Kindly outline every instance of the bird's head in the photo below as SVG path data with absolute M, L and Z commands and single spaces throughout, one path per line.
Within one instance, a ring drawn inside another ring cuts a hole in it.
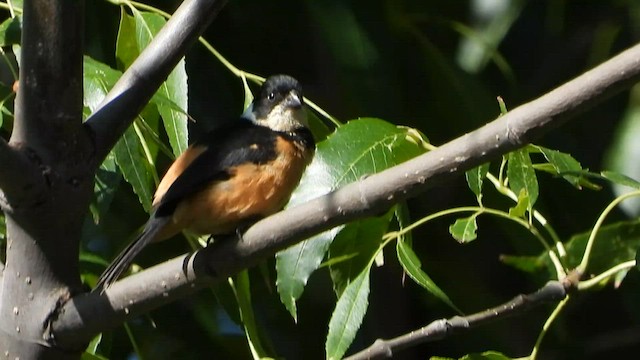
M 260 125 L 265 126 L 277 131 L 290 132 L 300 128 L 307 127 L 307 119 L 305 110 L 303 107 L 304 102 L 301 86 L 297 80 L 287 75 L 275 75 L 266 79 L 253 103 L 246 111 L 244 117 L 249 119 Z

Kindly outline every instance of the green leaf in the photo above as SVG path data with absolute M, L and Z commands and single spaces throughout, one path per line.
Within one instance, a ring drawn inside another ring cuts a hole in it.
M 513 359 L 500 353 L 495 351 L 488 351 L 483 353 L 469 354 L 464 356 L 459 360 L 510 360 Z
M 350 261 L 343 261 L 330 266 L 330 273 L 333 283 L 335 293 L 339 297 L 350 282 L 370 265 L 370 260 L 375 256 L 379 249 L 382 237 L 387 230 L 393 211 L 391 211 L 381 217 L 371 218 L 355 222 L 344 228 L 335 238 L 331 244 L 329 251 L 330 258 L 350 257 Z
M 297 313 L 296 300 L 300 298 L 308 281 L 309 276 L 319 267 L 332 240 L 342 227 L 338 227 L 329 231 L 319 234 L 288 249 L 280 252 L 276 256 L 276 270 L 277 274 L 276 285 L 281 301 L 297 323 Z
M 509 153 L 508 162 L 507 175 L 509 179 L 509 184 L 514 193 L 519 194 L 523 189 L 526 193 L 528 200 L 527 209 L 531 210 L 536 202 L 538 195 L 538 184 L 535 172 L 533 168 L 531 160 L 527 151 L 522 149 Z
M 621 263 L 635 259 L 637 250 L 640 246 L 640 222 L 636 221 L 629 222 L 621 222 L 602 227 L 596 237 L 592 250 L 590 258 L 587 277 L 590 274 L 598 274 L 615 266 Z M 566 263 L 572 268 L 576 267 L 582 259 L 590 233 L 586 232 L 578 235 L 573 236 L 565 246 L 567 252 Z
M 398 228 L 401 230 L 406 228 L 411 224 L 410 217 L 410 211 L 407 203 L 408 202 L 404 201 L 399 203 L 395 208 L 396 209 L 394 215 L 396 219 L 398 224 Z M 408 244 L 412 244 L 412 232 L 408 231 L 399 235 L 399 239 L 404 242 Z
M 121 7 L 121 14 L 119 27 L 116 42 L 116 58 L 118 66 L 122 71 L 128 68 L 138 56 L 140 52 L 136 38 L 136 23 L 133 16 L 128 15 L 124 7 Z
M 327 125 L 318 117 L 314 111 L 307 107 L 306 111 L 310 129 L 314 136 L 317 142 L 324 141 L 331 133 L 331 131 Z
M 81 356 L 81 360 L 107 360 L 109 359 L 105 357 L 100 355 L 94 354 L 88 352 L 84 352 Z
M 246 78 L 243 73 L 241 77 L 243 85 L 244 95 L 244 97 L 243 112 L 247 110 L 252 103 L 254 99 L 253 93 L 252 93 L 250 88 L 247 82 Z M 311 132 L 314 134 L 316 133 Z
M 187 77 L 184 60 L 183 58 L 176 66 L 167 79 L 159 88 L 158 92 L 180 108 L 185 110 L 179 112 L 163 103 L 158 103 L 158 109 L 162 118 L 167 135 L 175 156 L 178 156 L 185 151 L 188 145 L 188 135 L 186 110 L 188 105 L 187 86 Z M 135 21 L 137 46 L 140 52 L 147 46 L 165 24 L 166 20 L 162 16 L 153 13 L 134 11 L 133 13 Z
M 113 157 L 126 181 L 131 184 L 134 191 L 138 196 L 141 203 L 147 212 L 151 209 L 153 180 L 152 175 L 154 171 L 145 156 L 141 141 L 132 126 L 129 128 L 115 146 L 113 150 Z M 88 57 L 84 57 L 83 67 L 84 71 L 84 105 L 92 111 L 99 106 L 108 92 L 121 76 L 121 72 Z M 97 222 L 97 216 L 107 209 L 112 195 L 107 191 L 102 199 L 95 199 L 102 202 L 102 207 L 95 210 L 94 217 Z M 98 178 L 95 186 L 99 186 L 106 180 Z M 112 175 L 109 179 L 115 185 L 115 179 Z M 100 192 L 102 188 L 98 187 L 96 191 Z
M 233 286 L 233 282 L 221 282 L 213 285 L 211 288 L 218 304 L 222 307 L 232 322 L 238 325 L 242 325 L 242 321 L 239 308 L 238 307 L 238 302 L 236 298 L 235 291 Z
M 484 180 L 489 169 L 489 163 L 486 163 L 470 170 L 465 173 L 466 180 L 469 187 L 476 196 L 478 202 L 481 205 L 483 180 Z
M 0 211 L 0 248 L 5 248 L 6 246 L 6 226 L 4 214 Z M 2 262 L 6 261 L 6 256 L 3 252 L 0 256 L 0 262 Z
M 421 262 L 409 244 L 404 241 L 397 241 L 396 248 L 398 259 L 404 270 L 409 276 L 412 279 L 418 284 L 424 288 L 430 293 L 446 304 L 461 315 L 462 313 L 453 303 L 449 298 L 421 268 Z
M 477 237 L 477 227 L 476 218 L 478 215 L 477 213 L 470 216 L 471 217 L 457 219 L 449 228 L 450 233 L 458 242 L 462 243 L 466 243 L 475 240 Z
M 116 162 L 120 169 L 125 179 L 132 187 L 144 208 L 148 213 L 151 209 L 153 193 L 152 187 L 153 185 L 153 179 L 151 173 L 155 169 L 150 169 L 142 147 L 140 139 L 132 127 L 129 127 L 125 132 L 120 140 L 116 144 L 113 150 Z
M 254 359 L 261 359 L 269 356 L 264 348 L 260 339 L 259 332 L 254 313 L 252 303 L 248 270 L 244 270 L 234 277 L 233 288 L 235 292 L 242 321 L 247 339 Z
M 4 47 L 16 44 L 20 44 L 21 39 L 22 21 L 22 16 L 15 16 L 17 17 L 7 19 L 0 24 L 0 46 Z
M 511 360 L 512 358 L 506 356 L 498 352 L 494 351 L 486 351 L 488 352 L 480 353 L 468 354 L 458 359 L 459 360 Z M 429 359 L 432 360 L 453 360 L 455 359 L 436 356 Z
M 509 215 L 511 216 L 520 218 L 524 216 L 526 212 L 527 208 L 529 204 L 529 200 L 528 195 L 524 189 L 522 189 L 518 195 L 518 197 L 517 202 L 515 206 L 509 209 Z
M 546 267 L 546 261 L 542 257 L 536 256 L 523 256 L 501 255 L 500 260 L 504 263 L 515 268 L 524 272 L 533 273 L 537 272 Z
M 85 350 L 86 353 L 93 355 L 95 355 L 98 347 L 99 346 L 102 339 L 102 335 L 101 333 L 99 334 L 93 338 Z
M 362 322 L 368 306 L 369 284 L 369 268 L 367 268 L 353 280 L 344 290 L 336 305 L 329 324 L 329 329 L 325 346 L 327 359 L 341 359 L 353 340 Z
M 570 155 L 562 152 L 535 145 L 528 146 L 541 152 L 549 163 L 553 166 L 556 174 L 562 176 L 567 181 L 575 187 L 580 189 L 581 185 L 582 177 L 575 174 L 583 170 L 580 163 Z
M 640 221 L 620 222 L 601 227 L 596 237 L 592 250 L 586 276 L 599 274 L 621 263 L 635 259 L 637 250 L 640 246 Z M 555 274 L 555 269 L 545 251 L 536 257 L 522 257 L 516 256 L 502 257 L 504 262 L 521 270 L 532 272 L 537 272 L 546 268 L 549 274 Z M 564 246 L 567 253 L 564 262 L 568 268 L 575 268 L 581 262 L 590 232 L 585 232 L 573 236 Z M 626 273 L 626 271 L 617 277 L 617 282 L 620 282 Z M 610 278 L 609 281 L 615 278 Z
M 519 1 L 505 3 L 499 7 L 494 7 L 484 13 L 482 17 L 483 21 L 472 22 L 471 27 L 458 30 L 462 35 L 456 56 L 456 61 L 462 69 L 470 73 L 479 73 L 486 67 L 490 60 L 494 62 L 498 69 L 502 72 L 504 76 L 513 81 L 514 76 L 508 62 L 502 56 L 498 50 L 505 37 L 516 22 L 525 6 L 525 2 Z M 450 25 L 456 30 L 462 26 L 455 21 Z
M 92 112 L 96 110 L 105 97 L 108 92 L 115 84 L 122 74 L 121 72 L 113 69 L 108 66 L 93 59 L 87 56 L 83 57 L 83 69 L 84 73 L 83 80 L 84 80 L 83 85 L 84 94 L 83 100 L 84 106 L 88 107 Z
M 318 144 L 315 157 L 305 172 L 298 188 L 294 193 L 288 206 L 291 207 L 327 193 L 339 187 L 407 160 L 424 152 L 420 145 L 408 139 L 409 129 L 398 127 L 379 119 L 364 118 L 351 121 L 339 128 L 324 141 Z M 295 319 L 297 319 L 295 301 L 301 296 L 309 277 L 320 265 L 330 244 L 344 226 L 340 226 L 311 238 L 276 254 L 277 286 L 281 301 Z
M 636 189 L 640 189 L 640 182 L 634 179 L 623 174 L 618 173 L 613 171 L 602 171 L 601 174 L 603 177 L 617 184 L 629 187 Z
M 100 222 L 101 215 L 107 213 L 116 192 L 123 176 L 117 171 L 115 156 L 112 151 L 107 156 L 96 173 L 94 187 L 94 199 L 91 208 L 92 215 L 96 224 Z

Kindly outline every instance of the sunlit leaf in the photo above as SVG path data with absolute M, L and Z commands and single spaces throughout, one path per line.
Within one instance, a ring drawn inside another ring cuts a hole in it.
M 108 360 L 108 358 L 100 355 L 94 354 L 88 352 L 84 352 L 81 356 L 81 360 Z
M 508 162 L 507 175 L 509 179 L 509 184 L 514 193 L 519 194 L 523 189 L 526 193 L 528 200 L 527 209 L 532 209 L 538 197 L 538 184 L 535 172 L 533 168 L 531 160 L 527 151 L 523 149 L 509 153 Z
M 188 102 L 187 74 L 186 73 L 184 59 L 182 59 L 170 74 L 167 79 L 159 88 L 158 92 L 185 111 L 177 111 L 163 103 L 158 103 L 158 109 L 162 117 L 167 135 L 175 156 L 180 155 L 188 147 L 188 139 L 187 118 L 186 114 Z M 134 11 L 133 13 L 135 21 L 137 45 L 139 51 L 147 47 L 150 42 L 165 24 L 166 20 L 162 16 L 153 13 Z
M 466 243 L 475 240 L 477 237 L 477 224 L 476 220 L 477 214 L 473 214 L 472 216 L 465 218 L 461 218 L 456 220 L 449 228 L 450 233 L 458 242 L 462 243 Z
M 111 68 L 105 64 L 99 62 L 89 57 L 85 56 L 83 60 L 84 82 L 83 86 L 84 94 L 84 105 L 89 108 L 92 112 L 96 110 L 103 100 L 108 92 L 115 84 L 122 74 L 121 72 Z
M 367 268 L 348 285 L 344 290 L 336 305 L 329 324 L 329 329 L 325 347 L 327 359 L 341 359 L 344 354 L 352 342 L 364 318 L 368 305 L 368 297 L 370 288 L 369 279 L 369 269 Z
M 327 193 L 337 188 L 367 175 L 378 172 L 416 156 L 424 151 L 420 145 L 407 139 L 408 130 L 378 119 L 365 118 L 351 121 L 338 129 L 324 141 L 319 144 L 313 161 L 307 169 L 298 188 L 294 193 L 288 207 L 291 207 Z M 301 295 L 311 273 L 319 267 L 331 242 L 343 227 L 341 226 L 308 239 L 276 255 L 277 285 L 281 300 L 293 317 L 297 319 L 295 302 Z M 348 226 L 359 226 L 355 224 Z
M 129 127 L 115 146 L 113 150 L 116 161 L 125 179 L 132 187 L 144 208 L 148 213 L 151 209 L 154 182 L 151 173 L 152 169 L 150 169 L 139 138 L 131 126 Z
M 128 15 L 124 7 L 121 7 L 121 13 L 119 27 L 116 42 L 116 61 L 117 59 L 119 69 L 124 70 L 128 68 L 138 56 L 140 52 L 135 34 L 136 32 L 136 24 L 133 16 Z
M 562 176 L 567 181 L 577 188 L 581 188 L 581 176 L 577 176 L 576 174 L 583 170 L 581 164 L 569 154 L 535 145 L 528 146 L 541 152 L 549 163 L 553 166 L 555 173 Z
M 258 327 L 253 309 L 248 270 L 244 270 L 234 277 L 233 288 L 235 292 L 242 321 L 247 339 L 254 359 L 262 359 L 268 356 L 260 338 Z
M 478 201 L 481 205 L 483 180 L 484 180 L 489 169 L 489 164 L 487 163 L 472 169 L 465 172 L 465 176 L 469 187 L 473 192 L 475 194 Z
M 640 182 L 634 179 L 623 174 L 611 171 L 604 171 L 600 173 L 603 177 L 617 184 L 629 187 L 636 189 L 640 189 Z
M 522 189 L 518 195 L 518 197 L 517 202 L 515 206 L 509 209 L 509 215 L 515 217 L 523 217 L 525 214 L 527 210 L 528 205 L 530 204 L 527 192 L 523 189 Z
M 464 356 L 459 360 L 511 360 L 512 358 L 505 355 L 501 353 L 494 351 L 489 351 L 485 352 L 476 354 L 469 354 Z
M 22 16 L 15 16 L 17 17 L 7 19 L 0 24 L 0 46 L 4 47 L 16 44 L 20 44 L 22 27 Z
M 370 260 L 378 251 L 381 241 L 382 236 L 387 230 L 393 212 L 389 212 L 381 217 L 371 218 L 356 222 L 350 226 L 345 227 L 335 238 L 332 243 L 329 250 L 330 258 L 347 256 L 351 259 L 330 266 L 330 273 L 333 283 L 335 292 L 339 296 L 347 285 L 370 264 Z
M 115 156 L 113 153 L 109 153 L 96 173 L 94 188 L 94 199 L 91 208 L 95 224 L 100 223 L 101 215 L 106 213 L 110 206 L 116 191 L 123 176 L 117 171 Z

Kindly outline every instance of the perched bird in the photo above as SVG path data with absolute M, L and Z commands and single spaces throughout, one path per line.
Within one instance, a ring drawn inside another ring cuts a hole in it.
M 154 196 L 153 211 L 141 234 L 120 253 L 99 278 L 96 289 L 106 289 L 128 268 L 138 253 L 149 243 L 170 238 L 185 229 L 196 233 L 217 235 L 230 234 L 240 228 L 280 210 L 285 206 L 315 152 L 315 142 L 308 128 L 301 86 L 293 77 L 283 75 L 269 77 L 261 88 L 257 97 L 240 119 L 212 131 L 191 146 L 175 160 L 161 180 Z

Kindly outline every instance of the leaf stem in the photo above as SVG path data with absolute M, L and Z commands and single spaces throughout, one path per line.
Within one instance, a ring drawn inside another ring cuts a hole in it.
M 636 266 L 636 260 L 630 260 L 619 264 L 609 269 L 594 277 L 584 281 L 580 281 L 577 286 L 579 290 L 586 290 L 598 284 L 602 281 L 614 275 L 619 272 L 630 269 Z
M 551 249 L 551 245 L 547 242 L 545 238 L 541 236 L 537 236 L 547 251 L 554 265 L 559 279 L 566 276 L 566 270 L 560 259 L 566 257 L 566 251 L 559 237 L 553 228 L 542 214 L 533 208 L 531 213 L 538 223 L 543 226 L 554 242 L 557 250 L 557 254 Z M 491 181 L 498 192 L 517 202 L 517 197 L 506 185 L 503 181 L 504 168 L 506 164 L 505 157 L 503 157 L 499 172 L 499 178 L 496 178 L 495 176 L 488 172 L 486 176 Z M 437 146 L 424 142 L 423 147 L 430 151 L 437 149 Z
M 633 197 L 640 196 L 640 190 L 636 190 L 619 196 L 610 203 L 604 210 L 599 217 L 594 226 L 592 230 L 586 246 L 584 254 L 581 262 L 577 269 L 580 273 L 584 274 L 586 271 L 590 257 L 591 252 L 598 232 L 608 214 L 620 203 L 625 200 Z
M 543 326 L 542 330 L 540 334 L 537 339 L 536 343 L 529 357 L 529 360 L 535 360 L 541 344 L 545 336 L 552 324 L 559 315 L 569 300 L 571 295 L 567 295 L 562 301 L 560 301 Z
M 547 220 L 539 211 L 532 209 L 530 213 L 532 214 L 534 219 L 545 229 L 553 241 L 558 252 L 558 256 L 557 254 L 549 252 L 556 267 L 558 274 L 566 275 L 565 267 L 564 267 L 559 259 L 565 257 L 566 251 L 559 237 Z M 516 194 L 502 183 L 503 182 L 488 172 L 487 177 L 494 185 L 497 191 L 516 202 L 518 201 Z M 556 266 L 560 264 L 560 267 Z
M 440 217 L 457 213 L 468 212 L 474 212 L 480 215 L 485 213 L 490 214 L 510 220 L 515 222 L 531 232 L 540 242 L 549 253 L 551 258 L 555 265 L 561 269 L 563 269 L 562 265 L 558 263 L 557 257 L 553 256 L 555 254 L 552 249 L 537 229 L 537 228 L 528 222 L 522 219 L 513 217 L 504 211 L 490 208 L 474 206 L 470 206 L 466 207 L 461 207 L 443 210 L 427 216 L 420 219 L 410 225 L 399 230 L 387 233 L 382 239 L 395 239 L 416 228 L 430 221 Z M 561 274 L 564 274 L 564 269 Z
M 147 159 L 147 163 L 150 169 L 155 169 L 155 162 L 148 145 L 143 135 L 139 125 L 137 121 L 134 121 L 133 124 L 134 130 L 140 141 L 143 150 Z M 156 171 L 150 171 L 153 177 L 156 184 L 160 182 Z

